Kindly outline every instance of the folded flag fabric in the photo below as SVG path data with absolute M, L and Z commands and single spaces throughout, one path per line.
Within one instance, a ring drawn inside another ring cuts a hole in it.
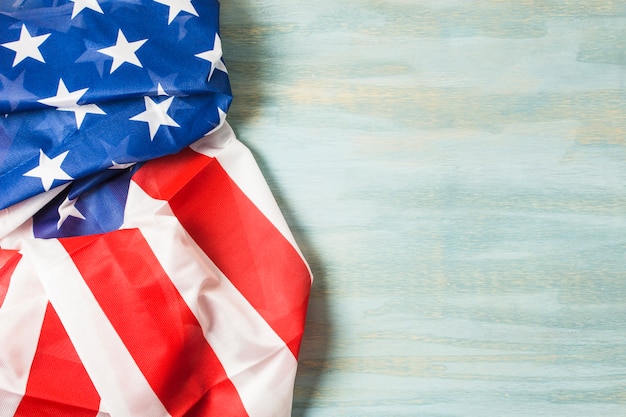
M 226 67 L 221 59 L 217 2 L 192 0 L 20 0 L 10 4 L 0 1 L 0 113 L 0 218 L 0 416 L 290 416 L 294 380 L 311 279 L 309 270 L 250 152 L 237 140 L 225 117 L 231 99 Z
M 107 170 L 177 152 L 219 125 L 231 101 L 231 96 L 226 69 L 222 61 L 221 43 L 218 33 L 218 4 L 214 1 L 166 0 L 115 0 L 111 1 L 81 0 L 23 0 L 17 11 L 6 2 L 0 2 L 0 79 L 1 86 L 0 111 L 6 116 L 0 119 L 0 209 L 69 181 L 98 175 Z

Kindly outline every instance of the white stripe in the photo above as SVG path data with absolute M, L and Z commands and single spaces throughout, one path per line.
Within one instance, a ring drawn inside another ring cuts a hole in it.
M 32 216 L 36 213 L 70 184 L 67 183 L 43 193 L 34 196 L 2 210 L 0 210 L 0 246 L 4 248 L 15 248 L 15 242 L 20 239 L 33 238 L 31 223 L 32 225 Z
M 238 140 L 229 124 L 225 122 L 223 126 L 212 134 L 206 136 L 190 146 L 192 150 L 207 156 L 216 158 L 229 176 L 249 199 L 291 244 L 301 257 L 303 262 L 311 271 L 298 246 L 253 156 L 247 147 Z
M 141 416 L 169 416 L 167 412 L 148 383 L 99 305 L 68 254 L 57 240 L 36 239 L 24 243 L 23 251 L 29 262 L 33 264 L 53 306 L 59 317 L 87 372 L 107 409 L 112 417 Z
M 110 415 L 105 405 L 101 399 L 99 406 L 99 411 L 96 417 L 110 417 Z
M 6 296 L 0 310 L 0 415 L 5 416 L 12 416 L 16 411 L 25 392 L 32 363 L 36 350 L 48 301 L 44 290 L 31 267 L 22 259 L 16 267 L 12 276 Z
M 293 387 L 297 363 L 292 353 L 281 339 L 233 285 L 185 232 L 166 202 L 151 198 L 135 183 L 131 181 L 127 202 L 124 227 L 138 227 L 165 271 L 201 325 L 206 339 L 215 352 L 238 392 L 244 406 L 251 417 L 274 417 L 290 415 Z

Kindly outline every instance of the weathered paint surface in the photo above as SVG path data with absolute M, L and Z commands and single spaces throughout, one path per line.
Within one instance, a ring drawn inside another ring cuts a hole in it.
M 222 0 L 222 38 L 236 98 L 228 119 L 241 138 L 254 150 L 316 275 L 294 399 L 294 417 L 352 416 L 525 416 L 626 417 L 626 1 L 590 0 L 436 0 L 268 1 Z

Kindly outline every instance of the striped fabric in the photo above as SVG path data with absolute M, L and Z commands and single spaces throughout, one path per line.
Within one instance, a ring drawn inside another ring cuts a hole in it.
M 109 233 L 52 239 L 34 238 L 31 217 L 61 192 L 61 186 L 0 211 L 0 416 L 148 416 L 289 416 L 298 354 L 312 276 L 267 186 L 248 150 L 238 141 L 225 121 L 220 128 L 178 153 L 147 162 L 134 172 L 129 185 L 122 228 Z

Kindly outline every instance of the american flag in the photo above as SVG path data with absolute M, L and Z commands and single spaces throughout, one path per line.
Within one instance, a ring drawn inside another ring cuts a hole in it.
M 238 141 L 225 119 L 231 96 L 218 29 L 218 2 L 207 0 L 21 0 L 0 3 L 0 140 L 0 416 L 288 416 L 311 279 L 310 272 L 250 152 Z

